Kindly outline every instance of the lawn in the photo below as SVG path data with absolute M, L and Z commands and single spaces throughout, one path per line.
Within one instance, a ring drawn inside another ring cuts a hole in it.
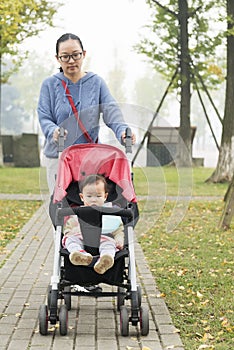
M 19 168 L 5 167 L 0 169 L 0 193 L 13 193 L 17 194 L 19 193 L 26 194 L 40 194 L 43 190 L 43 194 L 47 190 L 46 181 L 45 168 Z
M 41 201 L 18 201 L 0 200 L 0 254 L 5 253 L 6 246 L 11 240 L 15 238 L 17 234 L 23 226 L 30 218 L 35 211 L 41 206 Z
M 209 201 L 196 201 L 190 202 L 187 210 L 180 223 L 171 231 L 166 230 L 171 219 L 174 203 L 168 200 L 165 204 L 163 210 L 156 218 L 153 212 L 144 213 L 145 202 L 140 202 L 141 212 L 144 218 L 140 219 L 137 229 L 138 238 L 162 296 L 165 300 L 175 325 L 180 331 L 181 338 L 187 350 L 209 349 L 224 350 L 234 349 L 233 337 L 234 333 L 234 310 L 233 259 L 234 243 L 233 230 L 221 231 L 217 228 L 223 208 L 223 200 Z
M 230 230 L 224 231 L 217 229 L 224 205 L 223 198 L 227 189 L 227 184 L 213 184 L 204 182 L 212 173 L 213 169 L 202 168 L 186 169 L 178 169 L 171 167 L 164 168 L 133 168 L 136 192 L 139 197 L 140 219 L 136 229 L 136 233 L 159 289 L 168 307 L 175 326 L 180 330 L 180 334 L 186 350 L 200 350 L 204 349 L 227 350 L 234 348 L 233 339 L 234 332 L 233 257 L 234 246 L 233 237 L 233 224 Z M 0 172 L 0 192 L 11 193 L 39 193 L 46 190 L 44 169 L 32 169 L 2 168 Z M 38 207 L 38 202 L 17 202 L 1 201 L 0 225 L 6 235 L 0 237 L 3 245 L 15 236 L 21 227 Z M 13 222 L 12 209 L 15 213 Z
M 11 240 L 15 238 L 17 234 L 24 225 L 41 205 L 41 201 L 20 201 L 0 200 L 0 254 L 5 253 L 6 246 Z M 0 193 L 31 194 L 47 193 L 47 189 L 45 185 L 45 170 L 37 168 L 19 168 L 5 167 L 0 169 Z

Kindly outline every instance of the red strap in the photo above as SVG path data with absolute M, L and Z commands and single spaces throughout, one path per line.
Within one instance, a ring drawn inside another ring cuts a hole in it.
M 70 92 L 65 81 L 63 80 L 62 79 L 62 83 L 66 93 L 66 95 L 72 108 L 72 110 L 76 119 L 77 119 L 79 126 L 84 135 L 86 139 L 89 143 L 93 143 L 93 141 L 85 127 L 79 117 L 78 111 L 77 110 L 75 106 Z

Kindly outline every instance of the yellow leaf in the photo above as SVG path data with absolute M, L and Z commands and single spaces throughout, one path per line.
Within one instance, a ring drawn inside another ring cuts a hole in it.
M 202 325 L 203 324 L 207 324 L 209 322 L 206 320 L 201 320 Z
M 208 340 L 214 339 L 213 338 L 213 336 L 209 333 L 205 333 L 203 336 L 202 340 L 205 342 Z

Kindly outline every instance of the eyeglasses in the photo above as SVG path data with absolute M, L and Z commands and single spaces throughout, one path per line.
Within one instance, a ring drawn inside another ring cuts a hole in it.
M 69 62 L 71 58 L 75 61 L 80 60 L 82 56 L 83 52 L 78 52 L 80 53 L 75 53 L 70 55 L 68 54 L 60 56 L 59 55 L 59 59 L 63 62 Z

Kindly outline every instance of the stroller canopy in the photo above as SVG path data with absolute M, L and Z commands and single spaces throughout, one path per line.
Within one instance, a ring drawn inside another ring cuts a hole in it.
M 96 174 L 101 174 L 111 180 L 123 190 L 122 195 L 130 202 L 134 203 L 137 201 L 131 178 L 131 173 L 128 159 L 123 151 L 115 147 L 104 144 L 79 144 L 68 147 L 64 150 L 59 160 L 58 171 L 55 187 L 53 201 L 54 203 L 59 202 L 65 197 L 67 193 L 66 190 L 72 181 L 82 181 L 87 175 Z

